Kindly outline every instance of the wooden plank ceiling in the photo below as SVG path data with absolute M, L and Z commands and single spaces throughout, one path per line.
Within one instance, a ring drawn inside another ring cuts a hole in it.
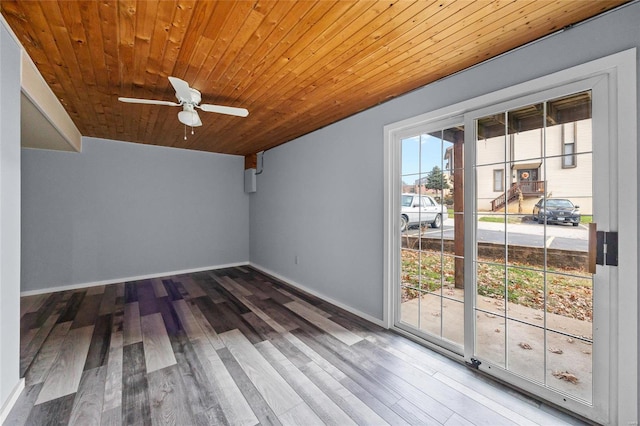
M 9 1 L 1 0 L 1 12 L 83 135 L 127 141 L 233 154 L 248 155 L 268 149 L 580 21 L 627 2 L 623 0 L 532 0 L 510 1 L 493 0 L 349 1 L 144 1 Z M 183 78 L 202 93 L 202 102 L 248 108 L 250 115 L 245 118 L 200 112 L 203 125 L 184 141 L 184 126 L 177 121 L 177 107 L 120 103 L 118 96 L 175 101 L 175 95 L 167 76 Z

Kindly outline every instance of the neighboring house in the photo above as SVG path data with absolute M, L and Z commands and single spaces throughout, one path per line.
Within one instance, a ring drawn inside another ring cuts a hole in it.
M 479 140 L 476 147 L 477 165 L 477 210 L 482 211 L 504 211 L 505 199 L 508 199 L 509 211 L 516 214 L 520 211 L 525 214 L 531 213 L 533 205 L 545 194 L 549 197 L 569 199 L 579 206 L 583 214 L 592 214 L 592 168 L 591 141 L 592 136 L 591 119 L 585 119 L 546 127 L 546 144 L 543 138 L 542 128 L 509 134 L 507 144 L 504 136 L 493 137 Z M 453 152 L 446 152 L 445 157 L 451 157 Z

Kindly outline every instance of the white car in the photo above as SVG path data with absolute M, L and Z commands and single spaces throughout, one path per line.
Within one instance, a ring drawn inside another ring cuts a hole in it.
M 448 218 L 448 212 L 446 206 L 441 205 L 434 200 L 431 196 L 405 193 L 401 197 L 401 231 L 407 230 L 410 226 L 428 224 L 433 228 L 439 228 L 444 220 Z

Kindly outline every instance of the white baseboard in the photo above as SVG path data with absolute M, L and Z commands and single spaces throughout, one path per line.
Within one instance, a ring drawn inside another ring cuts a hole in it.
M 341 302 L 335 300 L 292 280 L 255 263 L 251 262 L 250 266 L 285 283 L 286 284 L 299 289 L 347 311 L 376 325 L 386 328 L 383 320 L 374 317 L 358 310 Z
M 0 411 L 0 425 L 4 423 L 15 404 L 25 387 L 25 379 L 23 378 L 18 381 L 7 400 L 3 405 Z
M 54 292 L 71 290 L 118 283 L 148 279 L 198 272 L 210 270 L 227 268 L 239 266 L 246 266 L 250 264 L 249 262 L 237 262 L 239 263 L 234 263 L 202 267 L 175 271 L 170 271 L 138 276 L 127 277 L 86 283 L 82 283 L 48 288 L 21 292 L 21 297 Z

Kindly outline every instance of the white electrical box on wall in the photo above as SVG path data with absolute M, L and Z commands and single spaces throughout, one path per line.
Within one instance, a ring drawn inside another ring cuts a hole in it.
M 244 171 L 244 189 L 245 193 L 255 193 L 257 189 L 256 180 L 256 168 L 251 168 Z

